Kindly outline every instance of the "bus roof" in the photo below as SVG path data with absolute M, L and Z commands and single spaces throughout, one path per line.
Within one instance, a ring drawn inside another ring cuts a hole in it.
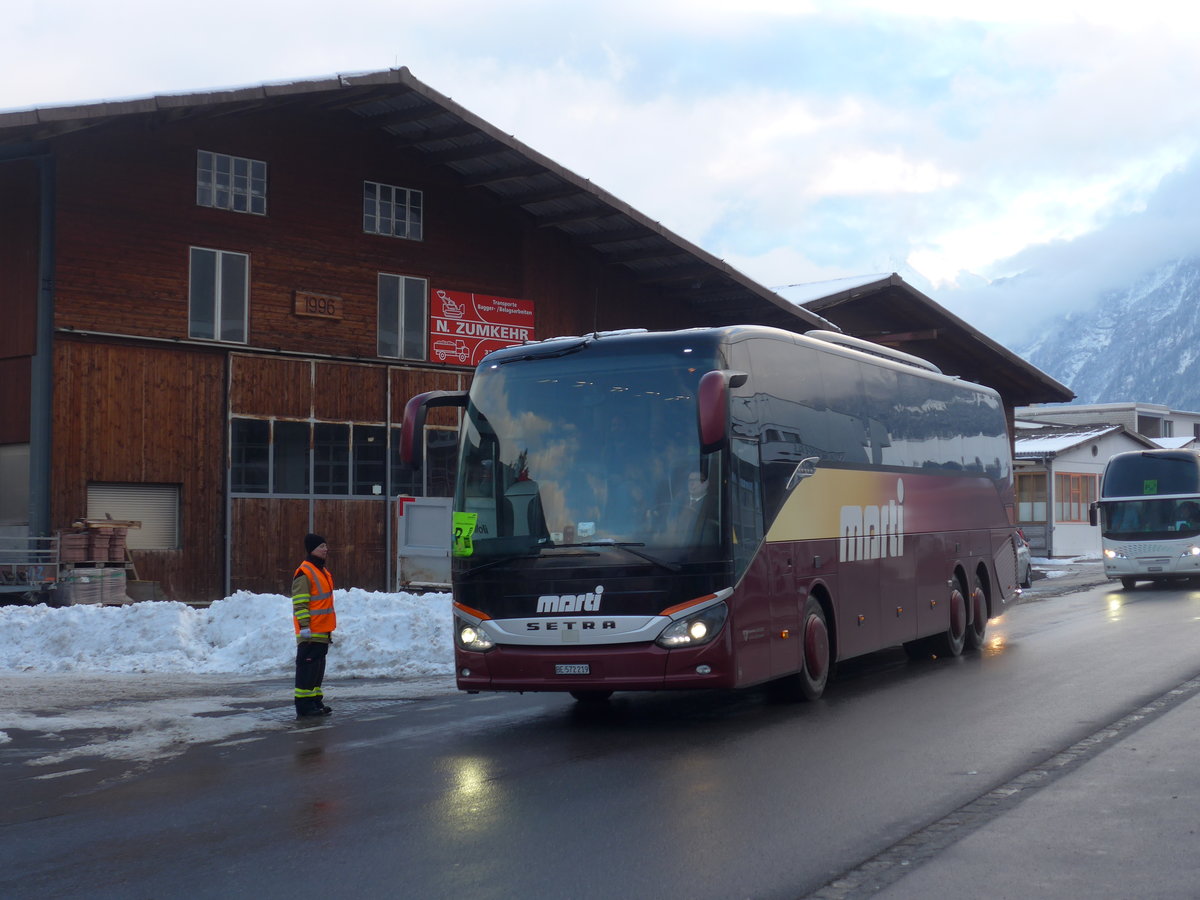
M 555 337 L 533 341 L 492 351 L 480 361 L 479 366 L 501 365 L 519 360 L 565 355 L 593 346 L 611 343 L 619 346 L 635 342 L 663 346 L 673 345 L 682 340 L 700 342 L 709 347 L 731 344 L 750 339 L 767 339 L 782 340 L 822 352 L 849 356 L 875 364 L 915 371 L 922 376 L 954 383 L 990 394 L 999 395 L 991 388 L 944 374 L 934 365 L 923 359 L 881 345 L 833 332 L 819 331 L 803 334 L 769 326 L 744 324 L 710 327 L 699 327 L 669 331 L 651 331 L 644 329 L 629 329 L 595 332 L 584 335 Z

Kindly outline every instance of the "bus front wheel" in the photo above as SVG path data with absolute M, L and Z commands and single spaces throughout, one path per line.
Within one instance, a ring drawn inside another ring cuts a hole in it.
M 1123 590 L 1133 590 L 1136 585 L 1136 579 L 1129 577 L 1120 577 L 1120 582 Z
M 802 621 L 803 657 L 803 666 L 799 674 L 801 681 L 800 688 L 805 700 L 817 700 L 823 693 L 828 680 L 831 654 L 828 628 L 823 607 L 814 595 L 809 595 L 806 600 Z
M 815 700 L 821 697 L 827 684 L 831 668 L 831 646 L 827 621 L 823 607 L 814 595 L 809 595 L 806 599 L 801 618 L 800 634 L 802 659 L 800 671 L 779 679 L 771 684 L 773 695 L 782 700 Z

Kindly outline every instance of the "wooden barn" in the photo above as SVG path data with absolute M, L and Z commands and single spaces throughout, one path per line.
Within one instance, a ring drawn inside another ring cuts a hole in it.
M 105 516 L 141 523 L 126 536 L 136 575 L 173 599 L 204 603 L 236 591 L 283 592 L 309 530 L 327 536 L 339 585 L 384 591 L 397 584 L 395 527 L 398 496 L 444 496 L 451 491 L 456 420 L 445 409 L 428 424 L 424 469 L 400 470 L 393 450 L 404 402 L 417 391 L 465 387 L 473 363 L 491 349 L 527 339 L 629 327 L 662 328 L 752 322 L 803 331 L 837 326 L 773 293 L 398 69 L 307 82 L 0 113 L 0 384 L 0 534 L 50 535 Z M 1014 404 L 1066 399 L 1034 377 Z M 1006 371 L 1025 364 L 996 357 Z

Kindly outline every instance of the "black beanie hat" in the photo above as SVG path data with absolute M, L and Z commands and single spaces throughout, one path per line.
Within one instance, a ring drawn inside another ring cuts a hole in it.
M 326 542 L 326 541 L 321 535 L 310 533 L 305 536 L 304 541 L 304 545 L 307 553 L 311 554 L 317 547 Z

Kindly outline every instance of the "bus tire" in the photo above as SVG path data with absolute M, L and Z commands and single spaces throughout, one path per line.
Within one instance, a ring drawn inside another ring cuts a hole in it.
M 805 700 L 815 700 L 821 697 L 828 682 L 832 657 L 829 631 L 824 609 L 817 598 L 810 594 L 806 600 L 802 618 L 803 661 L 800 674 L 801 684 L 801 691 Z
M 1133 590 L 1136 585 L 1136 579 L 1129 577 L 1121 577 L 1120 582 L 1123 590 Z
M 971 593 L 968 599 L 972 620 L 966 630 L 966 648 L 973 650 L 979 650 L 984 646 L 988 621 L 988 597 L 977 573 L 973 578 L 973 583 Z
M 801 618 L 800 633 L 802 657 L 800 671 L 783 677 L 771 683 L 770 692 L 775 699 L 791 701 L 813 701 L 821 697 L 828 682 L 831 669 L 831 646 L 827 621 L 824 609 L 817 598 L 810 594 L 806 599 Z
M 961 655 L 965 645 L 968 628 L 967 619 L 967 602 L 961 579 L 956 575 L 952 580 L 949 595 L 949 625 L 946 631 L 936 636 L 933 646 L 938 656 L 957 657 Z
M 576 690 L 569 693 L 578 702 L 584 704 L 597 704 L 607 701 L 612 695 L 614 691 L 608 690 Z

